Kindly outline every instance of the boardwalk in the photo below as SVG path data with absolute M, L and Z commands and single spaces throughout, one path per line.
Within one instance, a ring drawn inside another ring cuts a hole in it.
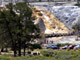
M 46 39 L 47 38 L 54 37 L 66 36 L 71 36 L 76 34 L 74 33 L 63 33 L 61 34 L 45 34 Z

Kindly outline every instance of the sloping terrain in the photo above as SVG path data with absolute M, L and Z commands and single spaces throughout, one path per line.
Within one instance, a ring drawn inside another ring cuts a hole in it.
M 76 6 L 52 6 L 54 7 L 50 7 L 52 8 L 51 11 L 58 19 L 66 25 L 66 27 L 69 27 L 67 28 L 72 29 L 72 26 L 76 24 L 80 24 L 80 7 Z
M 35 7 L 33 10 L 33 16 L 37 17 L 36 18 L 35 23 L 38 24 L 39 24 L 41 31 L 41 32 L 45 32 L 45 34 L 49 34 L 56 33 L 54 34 L 61 33 L 69 33 L 71 31 L 67 28 L 65 28 L 67 27 L 54 16 L 54 15 L 47 11 L 38 7 Z
M 41 4 L 37 3 L 32 4 L 33 6 L 37 6 L 51 12 L 57 19 L 64 23 L 67 28 L 72 30 L 73 25 L 78 24 L 79 23 L 80 25 L 79 21 L 80 23 L 80 7 L 76 6 L 73 5 L 77 3 L 76 2 L 72 2 L 68 3 L 70 2 L 64 3 L 64 4 L 62 2 L 60 3 L 56 3 L 59 4 L 63 4 L 63 5 L 55 5 L 55 3 L 39 3 Z

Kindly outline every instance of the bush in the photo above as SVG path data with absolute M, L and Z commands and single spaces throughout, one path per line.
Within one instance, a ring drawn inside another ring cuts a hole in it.
M 48 57 L 51 56 L 49 57 L 53 56 L 54 53 L 49 51 L 41 51 L 41 54 L 44 56 Z
M 76 3 L 78 4 L 75 4 L 75 6 L 79 6 L 80 8 L 80 4 Z
M 66 43 L 64 44 L 58 43 L 57 45 L 61 47 L 67 45 L 72 45 L 70 43 Z
M 36 43 L 37 44 L 32 44 L 32 48 L 35 49 L 42 49 L 41 45 Z

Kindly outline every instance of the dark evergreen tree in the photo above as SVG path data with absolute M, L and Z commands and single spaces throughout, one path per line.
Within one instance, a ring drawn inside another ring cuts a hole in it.
M 38 26 L 39 25 L 34 25 L 32 18 L 32 9 L 30 7 L 29 3 L 24 2 L 20 2 L 20 3 L 15 4 L 17 5 L 12 5 L 11 3 L 5 7 L 7 7 L 7 10 L 0 10 L 0 24 L 1 26 L 0 27 L 2 27 L 5 34 L 7 33 L 8 35 L 7 39 L 8 38 L 9 38 L 8 42 L 6 42 L 11 44 L 11 48 L 12 48 L 14 52 L 14 55 L 15 57 L 18 50 L 18 56 L 21 56 L 21 48 L 24 48 L 24 55 L 25 57 L 25 53 L 26 45 L 35 39 L 40 37 L 40 32 Z M 5 36 L 7 36 L 6 34 Z M 1 35 L 2 37 L 2 34 Z

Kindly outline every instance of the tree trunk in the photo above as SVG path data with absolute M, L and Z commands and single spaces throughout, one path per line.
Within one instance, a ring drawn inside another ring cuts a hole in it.
M 18 41 L 19 46 L 17 47 L 19 47 L 18 50 L 18 56 L 21 56 L 21 40 Z
M 25 52 L 26 54 L 25 50 L 26 48 L 24 46 L 24 51 L 23 55 L 25 56 Z
M 2 52 L 4 52 L 4 48 L 2 46 L 1 51 Z
M 8 52 L 8 49 L 7 46 L 5 52 Z
M 16 45 L 14 43 L 13 37 L 11 32 L 11 28 L 9 27 L 9 23 L 6 19 L 6 26 L 8 30 L 9 35 L 10 35 L 12 47 L 14 50 L 14 57 L 16 57 Z
M 18 56 L 17 55 L 16 56 L 17 52 L 15 48 L 14 51 L 14 57 Z
M 21 56 L 21 49 L 19 48 L 18 52 L 18 56 Z

